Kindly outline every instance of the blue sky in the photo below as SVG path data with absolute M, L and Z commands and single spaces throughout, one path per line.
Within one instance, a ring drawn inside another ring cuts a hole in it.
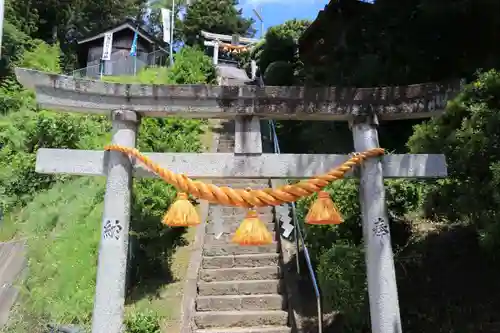
M 281 24 L 287 20 L 295 18 L 300 19 L 315 19 L 318 13 L 330 0 L 240 0 L 240 7 L 242 7 L 244 16 L 249 17 L 253 17 L 256 21 L 255 27 L 258 31 L 260 28 L 260 23 L 252 11 L 252 8 L 260 8 L 264 22 L 264 31 L 271 26 Z M 260 32 L 257 32 L 256 37 L 260 36 Z

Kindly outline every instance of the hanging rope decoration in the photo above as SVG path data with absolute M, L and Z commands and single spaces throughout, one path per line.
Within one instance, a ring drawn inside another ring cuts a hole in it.
M 311 206 L 305 220 L 308 224 L 342 224 L 342 219 L 335 206 L 329 194 L 321 190 L 331 182 L 342 178 L 354 167 L 361 164 L 366 159 L 380 156 L 384 154 L 384 148 L 375 148 L 361 153 L 357 153 L 338 167 L 332 169 L 326 173 L 291 185 L 287 185 L 274 189 L 267 188 L 258 190 L 246 189 L 235 189 L 228 187 L 219 187 L 215 185 L 193 180 L 182 174 L 177 174 L 161 167 L 136 149 L 117 145 L 107 145 L 104 150 L 120 152 L 138 160 L 150 170 L 179 191 L 176 201 L 171 205 L 162 222 L 167 225 L 174 227 L 194 226 L 200 224 L 200 219 L 193 205 L 188 199 L 188 194 L 211 203 L 228 206 L 249 208 L 247 215 L 235 233 L 233 242 L 243 245 L 263 245 L 272 243 L 272 236 L 263 222 L 259 219 L 255 208 L 259 207 L 274 206 L 297 201 L 298 199 L 318 193 L 318 198 Z
M 230 52 L 234 54 L 237 54 L 242 53 L 248 51 L 248 47 L 244 45 L 234 45 L 225 43 L 221 43 L 220 42 L 219 47 L 223 49 L 224 52 Z

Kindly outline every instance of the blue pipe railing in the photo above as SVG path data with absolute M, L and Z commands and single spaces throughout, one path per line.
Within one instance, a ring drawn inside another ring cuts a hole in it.
M 299 240 L 302 244 L 304 256 L 309 273 L 313 286 L 317 302 L 318 320 L 318 333 L 322 333 L 323 329 L 322 308 L 321 297 L 317 280 L 311 261 L 309 252 L 305 242 L 304 232 L 298 220 L 296 210 L 296 206 L 293 201 L 290 205 L 291 207 L 293 224 L 294 226 L 294 234 L 296 249 L 297 250 L 296 259 L 297 273 L 300 277 L 300 260 L 299 262 L 300 245 Z M 273 120 L 269 120 L 269 127 L 270 133 L 273 143 L 273 149 L 275 154 L 280 154 L 281 152 L 277 135 L 275 122 Z
M 296 261 L 297 273 L 300 277 L 301 272 L 299 255 L 300 251 L 300 242 L 302 242 L 304 256 L 313 287 L 317 302 L 318 322 L 318 333 L 323 333 L 323 322 L 321 298 L 320 292 L 317 280 L 311 261 L 309 252 L 305 242 L 304 231 L 303 233 L 302 227 L 298 221 L 296 210 L 296 206 L 294 202 L 290 203 L 292 214 L 292 219 L 294 227 L 294 234 L 296 250 Z M 273 152 L 280 155 L 281 151 L 276 130 L 276 126 L 273 120 L 268 121 L 270 135 L 273 145 Z M 262 75 L 255 77 L 253 72 L 252 79 L 257 79 L 257 84 L 260 86 L 264 86 Z M 255 67 L 255 73 L 257 66 L 255 62 L 251 65 Z

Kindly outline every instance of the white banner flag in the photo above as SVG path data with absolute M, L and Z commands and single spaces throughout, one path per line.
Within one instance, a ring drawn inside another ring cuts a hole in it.
M 169 43 L 170 43 L 171 27 L 171 11 L 168 9 L 162 8 L 161 11 L 162 16 L 163 32 L 163 38 L 164 42 Z
M 113 37 L 113 33 L 106 33 L 104 34 L 103 51 L 102 56 L 102 60 L 111 60 L 112 45 Z

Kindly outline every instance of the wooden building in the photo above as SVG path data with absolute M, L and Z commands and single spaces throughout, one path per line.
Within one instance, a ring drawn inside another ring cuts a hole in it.
M 150 66 L 159 66 L 166 65 L 168 58 L 168 52 L 164 47 L 164 42 L 158 39 L 140 27 L 137 27 L 132 20 L 128 20 L 118 25 L 111 27 L 100 33 L 78 41 L 78 60 L 81 70 L 75 71 L 74 75 L 90 77 L 96 77 L 100 76 L 102 70 L 102 75 L 132 75 L 141 69 Z M 105 33 L 113 33 L 111 59 L 103 62 L 102 58 L 104 37 Z M 137 57 L 130 56 L 130 52 L 136 29 L 138 33 L 137 46 Z

